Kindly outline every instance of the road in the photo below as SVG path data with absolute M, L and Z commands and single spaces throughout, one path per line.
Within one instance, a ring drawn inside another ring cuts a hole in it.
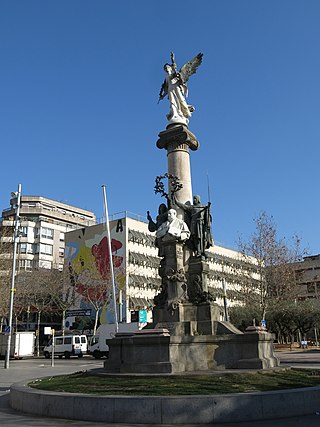
M 311 368 L 320 369 L 320 349 L 310 349 L 304 350 L 296 349 L 291 351 L 281 351 L 277 352 L 277 356 L 280 358 L 281 366 L 285 366 L 285 365 L 298 367 L 301 368 Z
M 43 358 L 36 358 L 14 361 L 10 361 L 10 365 L 9 369 L 4 369 L 4 361 L 0 359 L 0 423 L 1 427 L 11 427 L 15 426 L 28 427 L 38 427 L 53 426 L 66 427 L 70 426 L 75 427 L 103 427 L 111 426 L 111 424 L 57 419 L 47 418 L 20 413 L 9 408 L 9 389 L 12 383 L 23 381 L 29 379 L 43 377 L 53 375 L 66 374 L 83 370 L 88 370 L 102 367 L 104 361 L 98 361 L 86 355 L 83 359 L 73 358 L 68 360 L 62 359 L 55 359 L 55 366 L 51 368 L 51 361 Z M 320 427 L 320 415 L 315 414 L 308 416 L 276 420 L 238 423 L 214 424 L 213 427 Z M 307 350 L 303 351 L 297 351 L 277 352 L 283 366 L 311 367 L 320 369 L 320 351 L 316 350 Z M 112 427 L 135 427 L 135 425 L 122 424 L 120 425 L 112 425 Z M 182 427 L 197 427 L 194 425 L 186 425 Z M 151 427 L 151 426 L 144 425 L 143 427 Z M 319 404 L 319 414 L 320 412 L 320 402 Z M 153 424 L 152 427 L 157 426 Z

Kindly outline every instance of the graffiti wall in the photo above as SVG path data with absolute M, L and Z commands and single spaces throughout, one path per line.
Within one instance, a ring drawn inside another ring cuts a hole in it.
M 101 324 L 114 322 L 114 308 L 112 286 L 112 279 L 110 265 L 110 256 L 108 246 L 108 238 L 105 223 L 85 228 L 66 233 L 65 262 L 69 269 L 71 286 L 73 286 L 75 309 L 91 309 L 91 317 L 95 316 L 96 311 L 99 311 L 99 319 Z M 125 226 L 124 219 L 110 222 L 111 247 L 116 293 L 116 298 L 118 301 L 119 291 L 124 293 L 126 280 L 125 271 Z M 125 312 L 125 306 L 122 311 Z

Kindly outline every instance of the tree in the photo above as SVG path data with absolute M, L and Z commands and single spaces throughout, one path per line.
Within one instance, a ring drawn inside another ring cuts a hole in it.
M 279 343 L 293 343 L 295 335 L 298 331 L 298 326 L 295 320 L 296 309 L 297 307 L 296 301 L 282 301 L 275 305 L 270 308 L 268 315 L 268 325 L 271 330 L 275 333 Z
M 2 331 L 5 318 L 7 318 L 9 314 L 10 297 L 11 283 L 12 267 L 13 245 L 13 227 L 6 227 L 1 224 L 0 229 L 0 332 Z
M 72 279 L 70 275 L 70 267 L 65 264 L 62 271 L 55 269 L 51 270 L 49 279 L 50 281 L 51 297 L 53 305 L 62 313 L 62 322 L 61 326 L 62 332 L 64 335 L 65 327 L 66 311 L 75 305 L 75 299 L 74 284 L 72 283 Z
M 291 246 L 288 246 L 285 239 L 278 239 L 276 227 L 273 218 L 262 212 L 258 217 L 254 219 L 255 225 L 255 231 L 248 242 L 239 241 L 239 250 L 244 261 L 245 267 L 240 275 L 240 281 L 238 291 L 238 298 L 245 305 L 259 307 L 261 320 L 266 318 L 266 314 L 270 307 L 284 300 L 294 300 L 298 296 L 294 263 L 300 261 L 302 257 L 302 252 L 300 248 L 300 239 L 296 236 L 293 237 Z M 252 268 L 247 267 L 247 263 L 251 263 Z
M 76 286 L 77 292 L 81 294 L 84 300 L 88 305 L 94 309 L 95 315 L 93 333 L 95 336 L 98 325 L 99 314 L 101 310 L 107 306 L 110 300 L 112 293 L 112 288 L 110 284 L 111 280 L 103 280 L 99 277 L 94 277 L 97 276 L 92 274 L 90 275 L 82 274 L 80 280 L 76 282 Z
M 315 328 L 319 327 L 320 321 L 320 307 L 318 299 L 310 299 L 306 300 L 284 301 L 272 307 L 271 308 L 268 315 L 268 322 L 269 326 L 276 334 L 279 342 L 282 343 L 294 342 L 294 338 L 296 334 L 300 334 L 300 339 L 307 336 L 311 331 L 314 332 Z
M 248 326 L 249 326 L 255 323 L 255 319 L 258 319 L 260 315 L 259 309 L 256 308 L 258 307 L 252 306 L 253 307 L 241 306 L 237 305 L 235 306 L 229 307 L 229 310 L 230 322 L 234 325 L 240 330 L 244 332 Z
M 26 312 L 29 307 L 37 313 L 37 355 L 40 356 L 40 332 L 41 318 L 42 314 L 52 310 L 51 283 L 52 271 L 48 269 L 33 269 L 35 270 L 22 272 L 17 276 L 16 287 L 17 289 L 15 301 L 15 310 L 25 311 Z
M 293 318 L 298 330 L 300 331 L 302 337 L 306 338 L 307 332 L 313 331 L 315 327 L 319 325 L 320 316 L 319 309 L 319 301 L 315 299 L 308 299 L 310 300 L 298 301 L 295 305 L 295 309 L 293 314 Z
M 10 281 L 9 281 L 7 276 L 0 276 L 0 332 L 2 331 L 5 319 L 8 315 L 9 308 L 10 292 Z

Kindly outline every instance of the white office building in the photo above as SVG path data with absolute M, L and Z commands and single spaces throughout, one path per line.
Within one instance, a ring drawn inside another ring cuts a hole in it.
M 139 311 L 147 311 L 147 321 L 152 321 L 153 298 L 160 290 L 161 280 L 158 274 L 160 259 L 158 255 L 158 250 L 155 246 L 155 233 L 148 232 L 148 223 L 144 218 L 125 212 L 110 217 L 110 230 L 116 292 L 117 296 L 118 318 L 126 322 L 139 321 Z M 68 263 L 73 266 L 77 278 L 76 293 L 77 308 L 90 308 L 90 297 L 94 291 L 94 284 L 92 280 L 88 281 L 89 270 L 95 277 L 99 276 L 109 290 L 109 295 L 111 295 L 111 283 L 107 242 L 107 233 L 104 223 L 83 229 L 71 231 L 66 236 L 66 258 Z M 239 252 L 216 245 L 208 250 L 208 259 L 210 267 L 209 280 L 209 287 L 216 296 L 216 300 L 219 305 L 223 306 L 224 285 L 229 293 L 237 287 L 237 269 L 243 268 L 243 261 Z M 113 323 L 113 306 L 110 302 L 111 296 L 101 314 L 101 323 Z

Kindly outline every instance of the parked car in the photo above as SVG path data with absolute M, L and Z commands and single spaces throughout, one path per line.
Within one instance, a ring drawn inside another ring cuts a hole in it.
M 64 356 L 67 360 L 72 356 L 82 357 L 83 355 L 87 353 L 87 345 L 88 347 L 87 337 L 84 335 L 66 335 L 62 336 L 54 336 L 54 350 L 52 350 L 52 338 L 49 342 L 44 348 L 43 353 L 46 359 L 52 357 L 52 351 L 54 351 L 54 355 L 58 356 L 60 359 Z

